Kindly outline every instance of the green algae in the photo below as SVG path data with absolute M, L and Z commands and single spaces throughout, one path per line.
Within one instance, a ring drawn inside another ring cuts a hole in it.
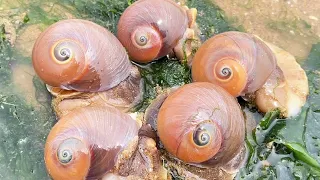
M 186 5 L 190 8 L 196 8 L 198 11 L 197 20 L 196 20 L 199 27 L 203 36 L 203 40 L 205 40 L 216 34 L 221 33 L 226 31 L 241 30 L 243 29 L 240 27 L 234 27 L 229 24 L 231 24 L 230 19 L 227 18 L 224 14 L 223 10 L 211 3 L 210 1 L 206 0 L 186 0 Z
M 158 96 L 157 90 L 159 90 L 159 86 L 162 90 L 164 89 L 177 86 L 180 86 L 191 82 L 191 72 L 190 74 L 191 69 L 186 65 L 181 64 L 180 62 L 175 59 L 163 58 L 155 62 L 147 65 L 146 66 L 140 65 L 140 71 L 145 83 L 144 84 L 144 100 L 135 108 L 139 111 L 143 111 L 146 109 L 153 99 L 154 99 Z
M 14 51 L 8 42 L 5 41 L 5 38 L 1 38 L 0 47 L 0 75 L 1 79 L 0 84 L 0 160 L 0 179 L 8 180 L 23 179 L 49 179 L 45 169 L 43 157 L 45 140 L 47 135 L 51 128 L 55 119 L 55 117 L 50 106 L 51 99 L 44 85 L 37 77 L 33 77 L 33 83 L 37 90 L 35 93 L 38 103 L 36 106 L 32 105 L 24 99 L 14 89 L 16 88 L 12 81 L 12 74 L 13 66 L 18 66 L 22 64 L 30 62 L 30 58 L 22 57 L 14 53 Z
M 318 71 L 320 67 L 320 42 L 313 47 L 304 65 L 308 75 L 310 88 L 310 94 L 307 105 L 303 109 L 299 116 L 284 120 L 280 118 L 277 110 L 267 113 L 260 123 L 246 139 L 248 150 L 250 155 L 246 166 L 237 174 L 236 179 L 319 179 L 320 145 L 319 123 L 320 119 L 320 75 Z M 37 100 L 37 105 L 32 105 L 11 89 L 15 88 L 12 82 L 12 67 L 26 64 L 31 66 L 31 59 L 20 55 L 6 42 L 3 24 L 0 28 L 0 91 L 0 179 L 49 179 L 44 165 L 43 154 L 45 139 L 55 121 L 55 117 L 50 106 L 51 99 L 42 81 L 34 75 L 32 82 L 35 88 L 35 96 Z M 125 8 L 134 2 L 129 0 L 122 1 L 114 0 L 96 0 L 92 1 L 78 0 L 62 0 L 50 2 L 51 9 L 45 8 L 49 1 L 36 2 L 31 5 L 25 4 L 16 13 L 27 12 L 23 19 L 24 25 L 37 24 L 42 24 L 44 28 L 62 19 L 68 18 L 62 11 L 67 11 L 75 17 L 93 21 L 107 28 L 112 32 L 116 33 L 116 24 Z M 156 87 L 165 88 L 182 85 L 191 82 L 191 74 L 189 68 L 175 60 L 166 57 L 147 65 L 138 65 L 145 82 L 145 88 L 144 101 L 136 108 L 142 112 L 157 95 Z M 224 14 L 222 10 L 205 0 L 187 0 L 187 5 L 198 9 L 197 21 L 201 30 L 203 40 L 207 39 L 216 34 L 232 30 L 245 31 L 240 27 L 232 27 L 228 19 Z M 59 6 L 60 12 L 53 8 Z
M 125 0 L 121 1 L 117 0 L 95 0 L 91 1 L 83 0 L 65 0 L 60 2 L 65 5 L 74 7 L 78 11 L 74 15 L 79 18 L 86 19 L 94 22 L 102 26 L 103 26 L 109 30 L 113 33 L 116 33 L 117 23 L 122 13 L 128 6 L 132 4 L 136 0 Z
M 315 44 L 312 49 L 308 58 L 304 63 L 303 68 L 306 70 L 309 82 L 309 89 L 310 93 L 306 104 L 302 109 L 298 116 L 286 119 L 281 119 L 279 116 L 280 114 L 278 110 L 267 113 L 256 128 L 252 132 L 252 134 L 247 136 L 246 140 L 249 152 L 249 158 L 245 167 L 241 169 L 237 175 L 236 179 L 320 179 L 320 134 L 319 130 L 320 126 L 320 116 L 319 112 L 320 102 L 319 94 L 320 82 L 320 75 L 316 69 L 320 69 L 320 64 L 316 63 L 320 60 L 320 56 L 317 55 L 319 46 L 319 44 Z

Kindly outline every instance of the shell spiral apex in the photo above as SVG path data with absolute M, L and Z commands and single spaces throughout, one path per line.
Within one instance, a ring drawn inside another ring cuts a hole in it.
M 144 63 L 152 62 L 152 60 L 160 58 L 170 53 L 178 43 L 178 42 L 183 36 L 188 26 L 188 17 L 185 10 L 172 0 L 139 0 L 131 5 L 125 10 L 120 18 L 118 25 L 118 30 L 117 35 L 120 41 L 124 46 L 126 48 L 131 59 L 137 62 Z
M 225 32 L 212 37 L 208 40 L 199 48 L 194 57 L 192 64 L 192 77 L 194 81 L 199 82 L 205 81 L 217 84 L 222 87 L 235 97 L 249 93 L 254 92 L 262 87 L 262 86 L 267 80 L 270 75 L 276 68 L 276 58 L 270 48 L 262 41 L 253 35 L 240 32 L 231 31 L 229 32 Z
M 90 92 L 103 91 L 111 88 L 117 85 L 122 81 L 129 76 L 130 72 L 131 64 L 125 49 L 115 36 L 106 29 L 99 25 L 86 20 L 74 19 L 60 21 L 48 27 L 37 39 L 33 48 L 32 57 L 33 67 L 40 78 L 47 84 L 54 87 L 59 87 L 63 89 Z
M 167 151 L 181 160 L 188 163 L 196 163 L 211 166 L 221 162 L 226 162 L 230 160 L 243 144 L 245 132 L 244 119 L 239 105 L 235 99 L 227 92 L 222 88 L 214 84 L 206 82 L 195 82 L 181 87 L 168 96 L 162 105 L 159 112 L 157 122 L 157 128 L 160 139 Z
M 47 169 L 53 179 L 95 179 L 100 178 L 106 173 L 113 169 L 121 153 L 137 141 L 138 131 L 139 128 L 138 123 L 127 114 L 121 112 L 115 108 L 107 106 L 89 106 L 91 107 L 79 108 L 64 116 L 57 122 L 48 135 L 45 147 L 45 161 Z

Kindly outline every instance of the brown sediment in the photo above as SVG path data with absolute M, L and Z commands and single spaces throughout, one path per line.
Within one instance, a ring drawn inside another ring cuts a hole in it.
M 310 51 L 312 45 L 320 40 L 320 10 L 319 12 L 320 5 L 317 0 L 304 0 L 298 1 L 294 0 L 278 1 L 252 0 L 212 0 L 212 2 L 220 7 L 224 12 L 226 16 L 234 26 L 242 26 L 249 33 L 257 35 L 263 39 L 280 47 L 292 54 L 300 61 L 306 59 Z

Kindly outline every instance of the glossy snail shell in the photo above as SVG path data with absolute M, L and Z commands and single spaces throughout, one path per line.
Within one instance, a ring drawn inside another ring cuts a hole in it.
M 245 132 L 244 119 L 238 103 L 231 95 L 222 88 L 214 84 L 206 82 L 195 82 L 181 87 L 168 96 L 162 105 L 158 114 L 157 127 L 159 137 L 167 151 L 181 160 L 188 163 L 193 163 L 211 166 L 222 162 L 226 162 L 233 158 L 244 142 Z
M 94 107 L 90 107 L 80 108 L 71 112 L 59 120 L 52 129 L 47 138 L 45 149 L 45 161 L 47 169 L 52 178 L 56 180 L 65 179 L 71 179 L 78 180 L 87 178 L 88 179 L 96 179 L 101 178 L 104 174 L 113 169 L 118 160 L 120 154 L 135 144 L 135 139 L 137 142 L 138 130 L 139 128 L 137 122 L 128 115 L 119 111 L 112 107 L 104 106 Z
M 131 64 L 125 49 L 113 34 L 101 26 L 89 21 L 76 19 L 61 20 L 47 28 L 38 38 L 35 43 L 32 54 L 33 65 L 36 72 L 39 76 L 46 84 L 68 90 L 72 90 L 89 92 L 102 91 L 109 89 L 117 85 L 122 81 L 129 76 L 130 72 Z
M 146 63 L 169 54 L 178 43 L 178 42 L 183 36 L 188 26 L 189 21 L 185 10 L 172 0 L 139 0 L 127 8 L 123 13 L 119 21 L 117 34 L 120 41 L 124 46 L 126 48 L 131 59 L 137 62 Z
M 194 57 L 192 64 L 192 77 L 194 81 L 203 81 L 215 83 L 221 86 L 234 96 L 245 95 L 243 94 L 254 92 L 262 87 L 262 86 L 276 67 L 276 58 L 271 50 L 265 43 L 253 35 L 245 33 L 231 31 L 216 35 L 205 42 L 198 50 Z

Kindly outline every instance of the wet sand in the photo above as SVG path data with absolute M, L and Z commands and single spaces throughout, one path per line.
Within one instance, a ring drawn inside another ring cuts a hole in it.
M 212 2 L 220 7 L 225 13 L 229 20 L 231 20 L 235 26 L 242 26 L 245 30 L 247 32 L 255 34 L 267 41 L 272 43 L 280 47 L 294 55 L 298 61 L 304 60 L 308 55 L 313 44 L 320 41 L 320 4 L 319 0 L 244 0 L 212 0 Z

